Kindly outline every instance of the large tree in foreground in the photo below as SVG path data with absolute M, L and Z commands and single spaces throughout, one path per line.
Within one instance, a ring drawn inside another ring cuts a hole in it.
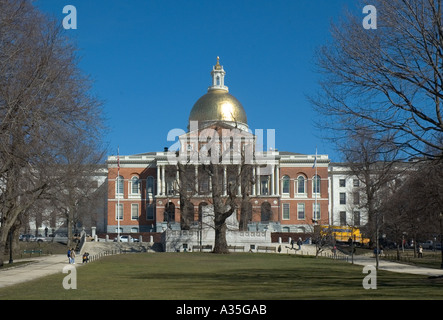
M 322 74 L 320 93 L 311 99 L 318 111 L 329 119 L 319 124 L 322 129 L 331 129 L 333 134 L 328 137 L 340 138 L 356 128 L 366 128 L 382 139 L 388 135 L 394 137 L 394 146 L 402 151 L 402 155 L 406 157 L 416 156 L 434 159 L 443 159 L 443 113 L 442 109 L 443 89 L 443 39 L 442 0 L 375 0 L 370 3 L 377 9 L 371 16 L 377 20 L 377 29 L 366 29 L 362 23 L 365 17 L 362 13 L 365 3 L 359 2 L 356 14 L 348 12 L 341 21 L 331 25 L 332 41 L 319 49 L 317 58 L 319 70 Z
M 79 141 L 83 144 L 91 146 L 95 145 L 101 128 L 100 104 L 89 93 L 89 82 L 80 72 L 78 68 L 75 48 L 66 37 L 59 21 L 52 20 L 40 13 L 29 0 L 1 0 L 0 5 L 0 218 L 0 265 L 1 265 L 8 234 L 20 215 L 25 213 L 39 198 L 47 197 L 64 174 L 59 170 L 70 165 L 64 157 L 64 149 L 69 145 L 76 145 Z

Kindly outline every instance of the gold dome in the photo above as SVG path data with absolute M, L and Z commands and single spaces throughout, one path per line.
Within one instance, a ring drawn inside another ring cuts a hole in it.
M 190 112 L 189 121 L 199 121 L 199 126 L 205 122 L 226 121 L 244 124 L 247 125 L 247 119 L 245 111 L 240 102 L 226 90 L 218 89 L 211 89 L 197 101 Z

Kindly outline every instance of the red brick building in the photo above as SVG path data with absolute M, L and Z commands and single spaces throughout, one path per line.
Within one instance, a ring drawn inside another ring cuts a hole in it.
M 228 186 L 232 186 L 246 157 L 252 182 L 247 184 L 237 180 L 238 197 L 247 192 L 250 199 L 250 213 L 244 225 L 249 231 L 306 232 L 315 223 L 330 224 L 328 192 L 328 171 L 329 159 L 327 155 L 305 155 L 268 148 L 264 151 L 256 149 L 263 131 L 257 131 L 253 134 L 248 126 L 246 113 L 240 102 L 232 95 L 224 84 L 225 72 L 218 59 L 212 71 L 212 84 L 205 95 L 198 99 L 190 112 L 188 130 L 185 134 L 177 134 L 178 141 L 167 150 L 133 155 L 109 156 L 108 161 L 108 200 L 107 233 L 115 233 L 119 227 L 121 233 L 161 232 L 167 229 L 180 230 L 184 225 L 180 200 L 185 178 L 193 183 L 192 194 L 188 199 L 194 210 L 194 215 L 185 222 L 187 229 L 198 223 L 200 207 L 211 202 L 211 178 L 205 169 L 205 165 L 217 153 L 219 159 L 221 197 L 227 196 Z M 184 157 L 187 175 L 180 176 L 177 162 Z M 242 160 L 235 162 L 234 151 L 238 150 Z M 229 155 L 230 159 L 222 159 L 222 155 Z M 237 220 L 241 219 L 239 210 L 237 210 Z

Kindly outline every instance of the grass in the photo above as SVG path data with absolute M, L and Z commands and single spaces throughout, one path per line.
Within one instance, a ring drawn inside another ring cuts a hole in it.
M 414 250 L 405 250 L 404 252 L 400 251 L 400 261 L 397 260 L 397 252 L 394 250 L 390 250 L 385 253 L 384 259 L 403 263 L 412 264 L 424 267 L 440 269 L 442 262 L 442 256 L 441 251 L 436 251 L 424 250 L 423 255 L 420 259 L 417 254 L 414 255 Z
M 362 273 L 363 267 L 332 259 L 269 254 L 247 254 L 239 253 L 224 255 L 218 255 L 207 253 L 141 253 L 110 256 L 84 266 L 77 268 L 77 290 L 67 290 L 62 287 L 63 279 L 68 275 L 62 273 L 50 276 L 27 283 L 0 289 L 0 299 L 28 299 L 55 300 L 59 299 L 106 300 L 112 299 L 135 300 L 244 300 L 343 299 L 443 299 L 443 279 L 428 279 L 427 277 L 381 271 L 377 272 L 377 289 L 365 290 L 362 285 L 363 278 L 367 275 Z

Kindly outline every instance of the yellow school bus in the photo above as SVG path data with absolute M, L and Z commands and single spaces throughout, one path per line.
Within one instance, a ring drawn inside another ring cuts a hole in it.
M 369 243 L 369 239 L 363 237 L 359 228 L 347 226 L 337 226 L 321 225 L 320 228 L 321 228 L 320 233 L 321 231 L 322 236 L 331 236 L 335 241 L 340 242 L 349 242 L 349 239 L 353 239 L 354 243 L 365 244 Z

